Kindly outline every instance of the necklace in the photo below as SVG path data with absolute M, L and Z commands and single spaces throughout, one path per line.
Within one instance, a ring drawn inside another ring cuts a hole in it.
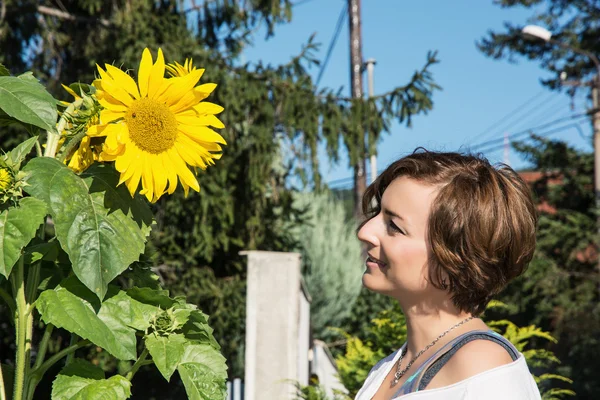
M 474 315 L 470 317 L 465 319 L 448 329 L 440 335 L 422 350 L 414 357 L 410 360 L 406 367 L 402 370 L 400 370 L 403 358 L 406 354 L 408 346 L 405 346 L 404 351 L 401 352 L 398 362 L 397 361 L 396 371 L 391 385 L 394 387 L 410 368 L 417 359 L 425 352 L 430 348 L 435 345 L 438 341 L 451 331 L 456 328 L 473 319 Z

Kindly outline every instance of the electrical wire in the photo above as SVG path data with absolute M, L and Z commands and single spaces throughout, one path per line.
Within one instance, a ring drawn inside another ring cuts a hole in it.
M 326 56 L 320 69 L 316 82 L 317 88 L 325 71 L 340 33 L 344 22 L 347 16 L 347 3 L 344 3 L 341 11 L 338 18 L 336 25 L 334 29 L 334 33 L 331 40 L 327 51 Z

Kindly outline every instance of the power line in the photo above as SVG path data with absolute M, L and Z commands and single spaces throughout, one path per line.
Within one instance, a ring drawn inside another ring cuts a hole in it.
M 543 90 L 536 94 L 532 97 L 528 99 L 513 110 L 512 110 L 497 121 L 493 123 L 487 128 L 479 134 L 472 139 L 473 141 L 481 138 L 502 124 L 515 115 L 522 111 L 525 106 L 529 104 L 534 100 L 541 94 L 545 92 Z
M 331 56 L 336 43 L 341 31 L 341 29 L 347 15 L 347 3 L 344 3 L 336 24 L 333 35 L 328 48 L 326 56 L 322 65 L 319 72 L 316 82 L 316 86 L 318 86 Z
M 545 137 L 549 136 L 552 134 L 563 131 L 570 128 L 574 128 L 578 131 L 580 135 L 583 135 L 583 132 L 580 126 L 579 122 L 574 122 L 548 131 L 539 133 L 533 132 L 536 136 Z M 499 145 L 501 146 L 496 145 L 496 146 L 490 148 L 484 149 L 479 152 L 491 153 L 503 149 L 504 145 Z
M 511 138 L 524 135 L 536 130 L 547 128 L 567 120 L 574 120 L 578 118 L 587 117 L 588 114 L 584 112 L 585 113 L 574 114 L 570 116 L 556 119 L 547 123 L 534 127 L 529 128 L 509 135 Z M 477 144 L 468 148 L 472 151 L 485 147 L 489 145 L 500 143 L 504 141 L 504 137 L 500 138 L 494 139 L 488 141 Z

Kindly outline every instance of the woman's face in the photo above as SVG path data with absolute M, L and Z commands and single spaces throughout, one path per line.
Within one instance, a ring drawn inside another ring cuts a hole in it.
M 432 287 L 428 282 L 428 257 L 427 230 L 430 208 L 439 188 L 434 185 L 426 185 L 406 177 L 398 177 L 388 186 L 382 196 L 380 213 L 367 222 L 358 232 L 358 238 L 367 245 L 368 256 L 366 263 L 366 271 L 361 282 L 370 290 L 397 298 L 413 295 L 424 295 Z

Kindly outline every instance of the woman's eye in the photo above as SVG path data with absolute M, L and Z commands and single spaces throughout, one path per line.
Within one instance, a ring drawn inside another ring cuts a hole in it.
M 404 235 L 406 234 L 395 224 L 391 221 L 389 221 L 388 224 L 389 230 L 395 233 L 398 233 Z

